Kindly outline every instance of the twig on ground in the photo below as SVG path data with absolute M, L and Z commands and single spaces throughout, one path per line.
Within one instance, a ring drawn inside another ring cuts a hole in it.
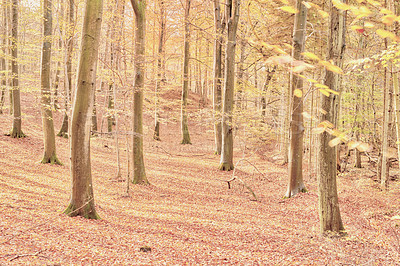
M 42 250 L 37 251 L 36 253 L 30 254 L 19 254 L 10 259 L 9 261 L 13 261 L 14 260 L 22 257 L 33 256 L 39 256 L 44 258 L 48 258 L 47 257 L 40 255 L 39 254 L 44 251 Z
M 251 188 L 251 187 L 247 185 L 244 181 L 239 178 L 240 177 L 235 176 L 235 173 L 238 166 L 242 161 L 246 161 L 247 162 L 251 165 L 265 178 L 266 178 L 265 175 L 262 174 L 256 166 L 246 159 L 245 158 L 241 158 L 236 164 L 233 170 L 232 177 L 230 180 L 225 181 L 228 185 L 228 189 L 230 189 L 231 188 L 230 183 L 235 180 L 237 180 L 243 184 L 249 191 L 252 194 L 256 201 L 260 201 L 259 200 L 255 193 Z

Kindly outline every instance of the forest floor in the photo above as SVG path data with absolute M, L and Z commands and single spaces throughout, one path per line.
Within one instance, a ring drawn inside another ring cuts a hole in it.
M 391 181 L 389 192 L 381 191 L 366 161 L 362 169 L 348 168 L 346 172 L 338 176 L 338 190 L 341 213 L 347 236 L 321 237 L 319 230 L 317 184 L 316 176 L 305 174 L 305 182 L 308 192 L 289 199 L 283 199 L 288 178 L 287 167 L 274 161 L 274 145 L 267 144 L 256 152 L 242 150 L 240 144 L 235 147 L 235 163 L 244 158 L 234 173 L 254 191 L 258 201 L 239 180 L 232 181 L 230 190 L 226 181 L 232 178 L 233 172 L 222 172 L 218 170 L 219 157 L 214 154 L 211 125 L 197 125 L 192 121 L 190 126 L 192 145 L 180 145 L 179 122 L 170 120 L 161 126 L 161 142 L 152 141 L 153 121 L 146 115 L 144 152 L 146 172 L 151 185 L 147 186 L 130 185 L 129 197 L 126 192 L 127 161 L 125 137 L 120 139 L 122 179 L 117 178 L 115 139 L 102 135 L 92 138 L 92 168 L 96 208 L 102 220 L 89 220 L 77 217 L 71 218 L 62 213 L 68 203 L 70 191 L 69 152 L 67 139 L 57 137 L 57 153 L 64 166 L 40 164 L 43 148 L 38 93 L 23 93 L 23 129 L 27 137 L 22 139 L 12 139 L 4 134 L 11 130 L 12 118 L 8 115 L 0 115 L 0 233 L 0 264 L 67 265 L 73 264 L 118 265 L 198 264 L 213 265 L 400 265 L 400 181 Z M 54 121 L 58 130 L 61 122 L 61 113 L 56 113 Z

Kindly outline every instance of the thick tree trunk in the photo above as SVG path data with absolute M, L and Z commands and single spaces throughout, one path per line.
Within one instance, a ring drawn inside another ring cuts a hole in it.
M 81 53 L 78 68 L 78 76 L 72 113 L 71 134 L 71 161 L 72 191 L 69 205 L 64 212 L 70 216 L 80 216 L 92 219 L 98 219 L 99 217 L 95 209 L 92 181 L 90 153 L 90 136 L 91 118 L 94 93 L 96 78 L 96 62 L 98 57 L 98 53 L 102 15 L 102 10 L 103 4 L 102 0 L 86 0 L 85 14 L 82 31 Z
M 320 226 L 321 234 L 330 231 L 339 233 L 344 230 L 339 208 L 336 178 L 337 171 L 336 162 L 336 147 L 331 147 L 328 142 L 334 137 L 326 132 L 325 132 L 319 135 L 319 141 L 318 154 L 319 158 L 318 175 L 319 207 Z M 337 66 L 342 67 L 343 63 L 343 58 L 345 50 L 345 41 L 346 13 L 335 8 L 331 2 L 330 7 L 331 12 L 330 17 L 328 45 L 327 61 L 332 60 Z M 321 94 L 321 108 L 327 113 L 321 114 L 320 121 L 329 121 L 335 125 L 337 122 L 337 116 L 339 101 L 339 95 L 331 94 L 329 97 Z M 340 75 L 327 70 L 326 71 L 324 83 L 331 89 L 340 92 Z
M 143 95 L 145 71 L 145 41 L 146 21 L 145 17 L 146 5 L 146 0 L 131 0 L 132 6 L 134 10 L 135 14 L 136 27 L 135 34 L 135 57 L 134 61 L 135 67 L 135 75 L 133 101 L 134 103 L 133 134 L 133 184 L 149 184 L 145 172 L 143 149 Z
M 291 71 L 291 110 L 290 133 L 289 160 L 289 182 L 287 191 L 285 195 L 287 198 L 295 196 L 297 193 L 307 191 L 303 182 L 302 164 L 303 162 L 303 143 L 304 129 L 302 111 L 303 113 L 303 99 L 302 95 L 295 94 L 295 90 L 303 91 L 303 79 Z M 307 7 L 303 4 L 301 0 L 298 0 L 296 6 L 299 11 L 295 16 L 295 20 L 293 38 L 293 44 L 294 48 L 293 53 L 293 58 L 296 60 L 301 60 L 301 54 L 304 50 L 306 30 L 307 14 Z
M 187 101 L 189 89 L 189 67 L 190 45 L 190 28 L 189 15 L 191 0 L 186 0 L 185 13 L 185 24 L 184 47 L 183 71 L 183 84 L 182 88 L 181 109 L 181 123 L 182 139 L 181 144 L 191 144 L 190 136 L 188 127 L 187 106 Z
M 11 50 L 12 64 L 12 95 L 13 117 L 13 126 L 10 135 L 13 138 L 21 138 L 26 137 L 22 131 L 22 120 L 21 116 L 20 95 L 19 81 L 18 72 L 19 74 L 18 67 L 18 50 L 17 46 L 18 38 L 18 0 L 13 0 L 12 3 L 11 13 L 12 15 L 12 46 Z
M 227 21 L 227 41 L 226 46 L 225 69 L 224 92 L 222 123 L 222 142 L 221 157 L 219 169 L 221 170 L 228 171 L 233 170 L 234 166 L 233 161 L 233 112 L 234 98 L 235 76 L 235 59 L 236 37 L 237 28 L 239 20 L 239 14 L 240 0 L 226 0 L 226 10 L 225 14 Z
M 44 140 L 44 155 L 41 163 L 62 164 L 57 158 L 56 153 L 55 134 L 53 120 L 51 98 L 50 83 L 50 79 L 51 47 L 52 25 L 52 0 L 44 0 L 43 7 L 44 12 L 43 21 L 43 28 L 44 38 L 42 50 L 42 54 L 41 83 L 41 105 L 42 117 Z

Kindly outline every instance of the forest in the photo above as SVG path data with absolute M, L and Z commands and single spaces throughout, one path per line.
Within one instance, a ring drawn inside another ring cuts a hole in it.
M 399 80 L 400 58 L 400 2 L 396 0 L 179 0 L 0 0 L 0 217 L 0 265 L 69 265 L 160 265 L 400 265 L 400 103 Z

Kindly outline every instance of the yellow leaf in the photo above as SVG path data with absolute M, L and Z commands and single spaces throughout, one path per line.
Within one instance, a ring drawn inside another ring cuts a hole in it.
M 322 126 L 326 128 L 334 128 L 334 125 L 330 122 L 326 120 L 322 122 L 317 126 Z
M 283 44 L 283 45 L 288 48 L 292 50 L 293 49 L 295 48 L 291 45 L 286 43 Z
M 383 19 L 381 19 L 384 24 L 390 26 L 394 23 L 395 20 L 396 22 L 397 16 L 393 15 L 387 15 L 383 17 L 381 18 Z
M 276 52 L 280 54 L 285 54 L 285 55 L 287 54 L 282 48 L 277 45 L 271 45 L 271 48 Z
M 289 5 L 289 1 L 287 0 L 279 0 L 284 4 Z
M 329 17 L 329 14 L 326 12 L 322 10 L 318 10 L 319 15 L 323 18 L 325 18 Z
M 317 127 L 312 129 L 312 132 L 316 134 L 320 134 L 324 132 L 325 132 L 325 127 L 318 127 L 320 126 Z
M 316 85 L 314 86 L 318 88 L 329 89 L 329 87 L 323 84 L 321 84 L 317 83 L 318 84 L 314 84 Z
M 320 110 L 318 111 L 324 115 L 328 114 L 327 113 L 327 111 L 321 108 L 317 109 Z
M 360 152 L 370 151 L 369 150 L 371 149 L 369 145 L 366 143 L 362 143 L 358 145 L 357 148 Z
M 309 113 L 305 112 L 302 112 L 303 117 L 309 119 L 313 118 L 312 117 Z
M 331 147 L 332 147 L 336 146 L 342 142 L 342 139 L 339 137 L 337 137 L 335 138 L 330 141 L 329 141 L 328 145 Z
M 311 52 L 303 52 L 302 55 L 312 60 L 320 61 L 321 60 L 318 56 Z
M 361 142 L 355 141 L 351 141 L 347 143 L 349 149 L 354 149 L 361 144 L 359 143 Z
M 343 73 L 342 69 L 337 66 L 336 66 L 331 63 L 327 61 L 320 61 L 319 63 L 324 66 L 325 66 L 326 69 L 332 72 L 339 74 L 343 74 Z
M 390 10 L 385 8 L 382 8 L 380 11 L 381 14 L 386 14 L 384 15 L 392 14 L 394 13 Z
M 369 22 L 365 22 L 364 27 L 367 28 L 374 28 L 375 26 L 373 23 Z
M 283 6 L 279 8 L 282 9 L 280 10 L 290 13 L 294 14 L 299 12 L 298 11 L 298 10 L 292 6 Z
M 313 79 L 307 79 L 308 82 L 314 83 L 318 83 L 319 82 Z
M 309 10 L 312 6 L 311 7 L 310 3 L 304 1 L 302 2 L 304 6 L 306 6 Z
M 355 25 L 351 26 L 351 29 L 354 31 L 358 31 L 363 30 L 363 27 L 358 25 Z
M 302 90 L 299 89 L 295 89 L 294 92 L 294 96 L 299 97 L 297 98 L 301 98 L 303 94 Z
M 372 11 L 367 8 L 368 7 L 362 6 L 359 8 L 352 8 L 352 13 L 356 16 L 357 16 L 356 20 L 358 20 L 364 17 L 370 16 L 372 13 Z
M 333 5 L 338 9 L 342 10 L 346 10 L 350 9 L 350 6 L 344 3 L 339 0 L 332 0 Z
M 327 91 L 323 89 L 319 89 L 320 92 L 324 95 L 328 97 L 330 96 L 329 92 L 327 92 Z
M 307 69 L 308 68 L 304 65 L 298 65 L 300 66 L 293 67 L 292 70 L 294 73 L 300 73 Z
M 339 95 L 339 92 L 335 91 L 336 90 L 332 90 L 328 88 L 325 90 L 333 94 L 338 95 Z
M 273 56 L 268 58 L 265 62 L 267 64 L 274 64 L 281 65 L 285 64 L 292 63 L 293 59 L 291 56 L 287 55 L 282 55 L 284 56 Z
M 393 40 L 394 41 L 399 41 L 400 39 L 400 38 L 393 33 L 389 31 L 381 29 L 377 29 L 379 30 L 376 30 L 376 33 L 382 38 L 389 38 Z
M 378 6 L 382 6 L 381 5 L 380 3 L 373 0 L 367 0 L 368 3 L 376 7 Z

